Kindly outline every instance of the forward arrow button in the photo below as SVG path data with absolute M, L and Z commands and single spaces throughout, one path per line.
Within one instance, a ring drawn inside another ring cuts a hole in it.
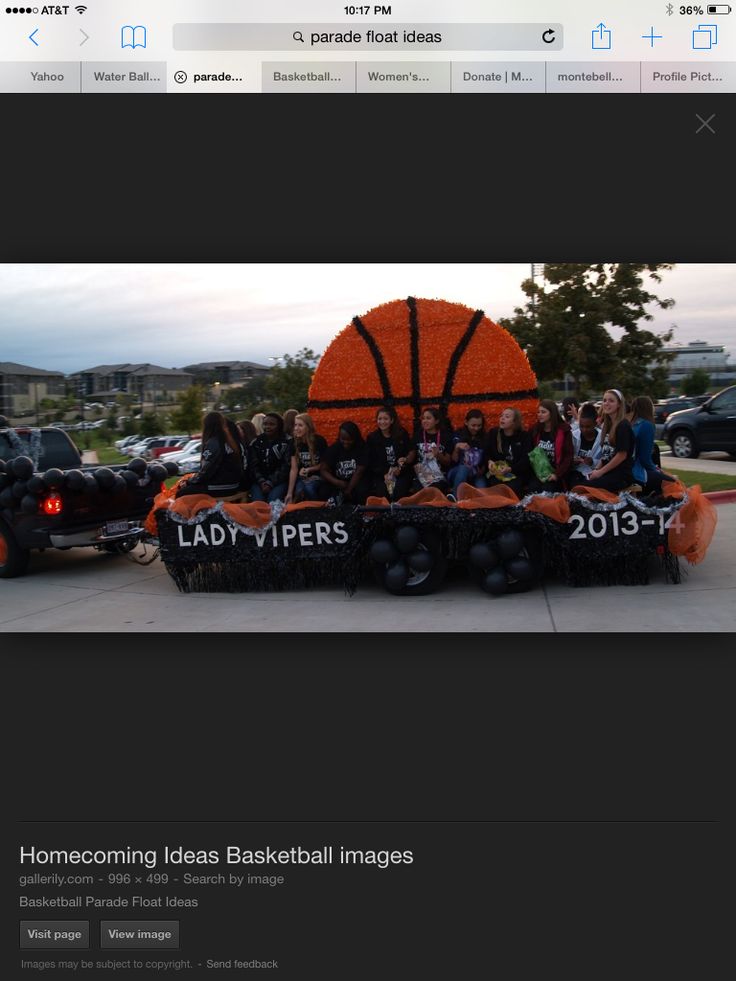
M 85 31 L 80 28 L 80 32 L 83 36 L 83 40 L 81 41 L 79 46 L 81 46 L 86 43 L 86 42 L 89 38 L 89 36 Z

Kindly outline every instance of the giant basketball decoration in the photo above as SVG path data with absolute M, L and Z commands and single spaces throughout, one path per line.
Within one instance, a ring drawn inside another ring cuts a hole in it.
M 308 407 L 318 430 L 330 441 L 336 439 L 340 422 L 350 418 L 359 425 L 364 435 L 375 429 L 375 414 L 382 405 L 394 406 L 403 425 L 411 431 L 426 406 L 438 407 L 454 428 L 462 426 L 466 412 L 473 407 L 483 411 L 488 428 L 497 424 L 499 414 L 505 406 L 519 407 L 527 427 L 536 422 L 537 397 L 536 378 L 523 351 L 508 332 L 484 316 L 483 311 L 440 300 L 410 298 L 380 305 L 345 327 L 331 343 L 320 360 L 309 390 Z

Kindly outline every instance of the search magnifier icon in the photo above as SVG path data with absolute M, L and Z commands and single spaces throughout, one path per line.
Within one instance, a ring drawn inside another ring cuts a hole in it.
M 304 39 L 302 31 L 297 30 L 293 32 L 293 40 L 299 42 L 304 43 Z

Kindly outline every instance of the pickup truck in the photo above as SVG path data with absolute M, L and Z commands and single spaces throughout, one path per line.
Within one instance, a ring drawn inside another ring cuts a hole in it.
M 126 551 L 134 547 L 142 533 L 141 525 L 165 479 L 178 469 L 138 459 L 116 466 L 84 466 L 78 449 L 66 432 L 55 428 L 0 428 L 0 579 L 22 575 L 27 569 L 31 550 L 52 548 L 95 547 L 102 550 Z

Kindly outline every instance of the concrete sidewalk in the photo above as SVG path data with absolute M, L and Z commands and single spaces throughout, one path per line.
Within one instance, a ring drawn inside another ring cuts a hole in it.
M 381 631 L 422 633 L 427 630 L 537 632 L 715 632 L 736 630 L 736 504 L 718 506 L 718 527 L 704 563 L 692 568 L 682 561 L 683 581 L 677 585 L 665 583 L 656 558 L 652 558 L 652 578 L 649 586 L 572 588 L 552 579 L 528 593 L 490 598 L 465 578 L 451 578 L 438 593 L 420 598 L 393 597 L 372 583 L 363 584 L 352 599 L 337 587 L 285 593 L 180 594 L 159 560 L 148 566 L 135 565 L 129 558 L 82 549 L 33 554 L 28 576 L 0 582 L 0 622 L 5 632 L 96 631 L 135 632 L 274 631 L 278 632 Z
M 728 454 L 719 451 L 704 453 L 694 459 L 681 459 L 674 456 L 668 449 L 661 448 L 661 461 L 662 467 L 666 472 L 669 466 L 682 470 L 731 475 L 736 479 L 736 460 L 730 458 Z

